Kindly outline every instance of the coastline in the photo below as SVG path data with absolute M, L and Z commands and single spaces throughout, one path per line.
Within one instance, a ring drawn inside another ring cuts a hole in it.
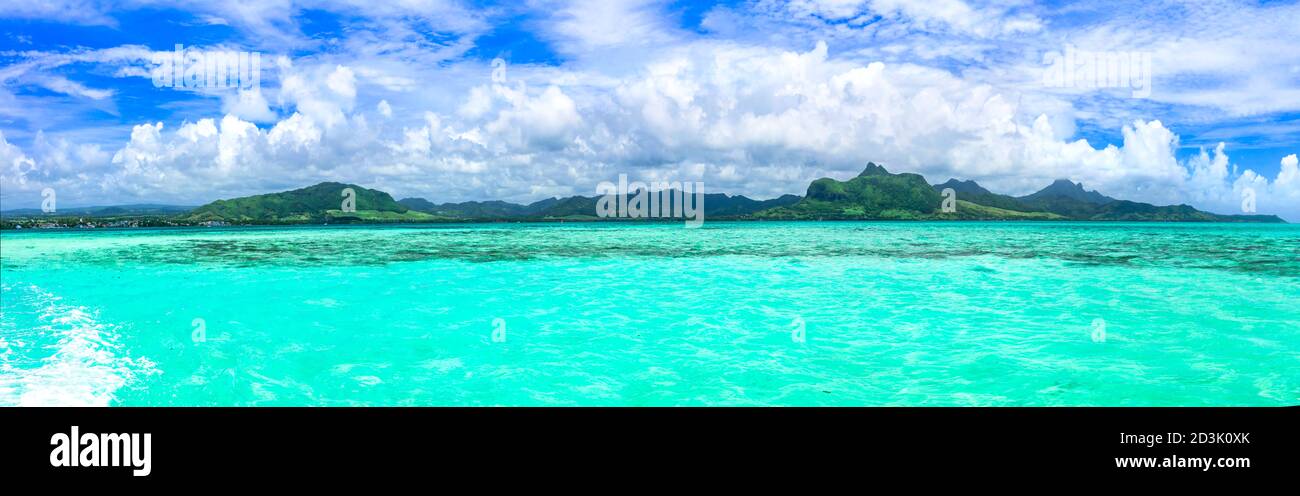
M 288 228 L 390 228 L 432 226 L 503 225 L 517 224 L 546 226 L 563 224 L 646 225 L 679 225 L 683 220 L 658 218 L 654 219 L 463 219 L 416 222 L 292 223 L 248 223 L 217 225 L 189 224 L 185 225 L 159 225 L 87 227 L 70 226 L 54 227 L 30 227 L 16 228 L 12 225 L 0 225 L 0 233 L 11 232 L 76 232 L 93 231 L 98 232 L 168 230 L 250 230 Z M 980 223 L 1013 224 L 1113 225 L 1247 225 L 1292 226 L 1297 224 L 1280 219 L 1276 221 L 1173 220 L 1108 220 L 1060 219 L 898 219 L 881 218 L 772 219 L 727 217 L 708 220 L 704 223 L 794 223 L 807 224 L 830 223 L 935 224 L 976 224 Z

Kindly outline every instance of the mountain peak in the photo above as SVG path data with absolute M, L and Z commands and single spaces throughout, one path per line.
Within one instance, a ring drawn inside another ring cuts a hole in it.
M 332 181 L 326 181 L 300 189 L 307 190 L 311 189 L 334 188 L 344 188 L 349 187 L 356 188 L 360 188 L 362 187 L 353 184 L 343 183 Z
M 1096 191 L 1086 190 L 1081 183 L 1076 183 L 1068 179 L 1058 179 L 1039 191 L 1021 198 L 1027 200 L 1032 200 L 1053 197 L 1062 197 L 1098 205 L 1102 205 L 1115 201 L 1115 199 L 1104 195 Z
M 860 173 L 858 177 L 877 175 L 891 175 L 884 167 L 873 162 L 869 162 L 864 170 Z
M 963 181 L 951 177 L 948 181 L 934 186 L 936 190 L 941 191 L 946 188 L 950 188 L 960 194 L 991 194 L 991 192 L 984 188 L 976 182 L 972 180 L 967 180 Z

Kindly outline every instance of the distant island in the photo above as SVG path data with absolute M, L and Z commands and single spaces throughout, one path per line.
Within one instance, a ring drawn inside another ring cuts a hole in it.
M 704 195 L 704 218 L 716 220 L 1052 220 L 1097 221 L 1236 222 L 1285 223 L 1276 215 L 1222 215 L 1201 211 L 1187 205 L 1161 206 L 1112 198 L 1062 178 L 1033 194 L 1017 197 L 993 193 L 973 181 L 952 179 L 932 186 L 919 174 L 890 172 L 878 164 L 868 163 L 862 173 L 846 182 L 824 177 L 811 182 L 804 196 L 787 195 L 767 200 L 755 200 L 744 196 L 713 193 Z M 393 199 L 388 193 L 351 184 L 326 182 L 300 189 L 217 201 L 194 208 L 162 205 L 132 205 L 70 209 L 46 214 L 35 208 L 0 212 L 0 229 L 29 228 L 195 226 L 379 223 L 420 223 L 530 221 L 607 221 L 595 215 L 598 196 L 576 196 L 543 200 L 524 205 L 502 201 L 475 201 L 437 204 L 422 198 Z M 343 209 L 342 193 L 351 188 L 355 208 Z

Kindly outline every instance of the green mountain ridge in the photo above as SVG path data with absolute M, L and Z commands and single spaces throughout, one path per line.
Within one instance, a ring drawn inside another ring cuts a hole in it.
M 945 189 L 953 189 L 958 199 L 981 205 L 1012 211 L 1025 212 L 1031 212 L 1042 211 L 1026 204 L 1020 199 L 1006 195 L 994 193 L 984 188 L 974 181 L 969 180 L 963 181 L 950 178 L 947 182 L 934 186 L 935 190 L 941 192 Z
M 219 200 L 197 208 L 180 217 L 185 222 L 278 223 L 363 222 L 367 221 L 386 222 L 421 221 L 437 220 L 435 216 L 426 213 L 414 212 L 393 200 L 388 193 L 351 184 L 324 182 L 313 186 L 284 192 L 264 194 L 225 200 Z M 350 187 L 355 194 L 355 211 L 343 212 L 344 193 Z
M 744 196 L 715 193 L 704 194 L 704 218 L 748 220 L 1044 220 L 1214 222 L 1286 222 L 1274 215 L 1222 215 L 1201 211 L 1187 205 L 1160 206 L 1111 198 L 1067 180 L 1058 180 L 1036 193 L 1019 197 L 993 193 L 973 181 L 952 179 L 932 186 L 920 174 L 891 172 L 871 161 L 858 176 L 845 181 L 825 177 L 810 182 L 805 196 L 789 195 L 759 201 Z M 388 193 L 352 184 L 325 182 L 299 189 L 217 201 L 178 214 L 173 207 L 151 205 L 86 208 L 85 212 L 102 212 L 119 223 L 137 210 L 148 225 L 353 223 L 560 220 L 595 220 L 598 196 L 553 197 L 524 205 L 499 200 L 436 204 L 422 198 L 404 198 L 397 202 Z M 82 221 L 68 214 L 14 215 L 11 210 L 0 223 L 1 228 L 48 225 L 52 219 L 64 219 L 63 224 L 76 224 Z M 343 192 L 350 187 L 355 194 L 355 211 L 343 212 Z M 942 207 L 946 188 L 955 191 L 954 210 L 945 213 Z
M 549 198 L 525 205 L 499 201 L 491 201 L 436 204 L 422 198 L 403 198 L 399 203 L 413 210 L 444 216 L 465 219 L 521 219 L 596 218 L 596 205 L 600 196 L 574 196 L 561 198 Z M 787 195 L 767 200 L 756 200 L 740 195 L 729 195 L 721 193 L 709 193 L 704 195 L 704 216 L 709 217 L 742 217 L 770 208 L 794 204 L 801 199 L 796 195 Z M 668 197 L 674 198 L 676 189 L 666 192 Z M 665 204 L 670 208 L 675 204 L 673 199 Z M 629 192 L 629 197 L 634 196 L 638 191 Z
M 1085 189 L 1082 184 L 1060 179 L 1035 193 L 1018 198 L 991 192 L 973 181 L 951 180 L 931 187 L 921 175 L 909 173 L 892 174 L 880 165 L 870 162 L 858 176 L 844 182 L 824 177 L 811 183 L 804 199 L 792 206 L 775 208 L 756 213 L 754 218 L 780 220 L 823 219 L 858 220 L 1037 220 L 1213 222 L 1259 222 L 1282 223 L 1282 219 L 1272 215 L 1221 215 L 1200 211 L 1188 205 L 1162 206 L 1116 199 Z M 943 191 L 950 188 L 956 193 L 953 212 L 942 212 Z
M 911 173 L 891 174 L 884 167 L 873 163 L 869 163 L 858 176 L 847 181 L 840 181 L 830 178 L 817 179 L 810 184 L 803 199 L 792 205 L 765 210 L 756 214 L 757 218 L 772 219 L 920 219 L 932 217 L 939 212 L 942 197 L 921 175 Z

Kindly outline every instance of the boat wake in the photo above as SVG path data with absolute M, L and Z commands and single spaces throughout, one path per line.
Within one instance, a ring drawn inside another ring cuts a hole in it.
M 16 286 L 0 286 L 5 303 L 0 310 L 0 406 L 107 406 L 113 402 L 116 392 L 136 379 L 160 372 L 148 358 L 133 358 L 118 356 L 121 347 L 117 342 L 117 326 L 100 322 L 96 311 L 63 303 L 61 298 L 34 285 Z

